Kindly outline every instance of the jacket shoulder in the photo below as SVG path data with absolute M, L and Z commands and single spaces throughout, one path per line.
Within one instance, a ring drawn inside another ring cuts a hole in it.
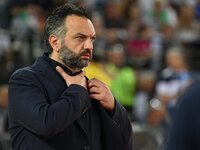
M 30 75 L 34 73 L 35 72 L 32 66 L 26 66 L 28 67 L 21 68 L 17 70 L 11 75 L 10 80 L 15 78 L 16 77 Z
M 15 71 L 11 76 L 8 82 L 9 86 L 9 87 L 13 85 L 17 85 L 17 86 L 22 84 L 25 85 L 23 84 L 36 85 L 34 86 L 39 85 L 39 83 L 38 85 L 39 81 L 37 73 L 38 74 L 37 68 L 32 65 L 30 66 L 26 66 L 28 67 L 21 68 Z
M 15 71 L 11 76 L 9 82 L 11 79 L 15 79 L 17 77 L 28 77 L 28 78 L 32 77 L 38 73 L 36 72 L 40 72 L 38 71 L 41 70 L 45 68 L 47 68 L 47 66 L 45 62 L 42 57 L 39 57 L 35 62 L 34 64 L 26 67 L 21 68 Z M 38 69 L 39 67 L 40 69 Z

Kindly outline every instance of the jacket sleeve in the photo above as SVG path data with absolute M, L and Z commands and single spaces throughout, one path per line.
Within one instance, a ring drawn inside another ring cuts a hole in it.
M 132 150 L 133 146 L 133 129 L 131 124 L 128 118 L 127 112 L 123 106 L 115 99 L 115 107 L 114 111 L 111 116 L 112 120 L 117 124 L 121 131 L 123 140 L 124 140 L 125 146 L 126 147 L 125 150 Z
M 10 121 L 14 122 L 36 134 L 42 136 L 47 137 L 52 136 L 60 132 L 85 112 L 91 105 L 90 99 L 88 94 L 84 87 L 77 85 L 70 85 L 58 98 L 54 104 L 50 104 L 43 88 L 41 84 L 35 75 L 29 70 L 23 70 L 18 71 L 12 75 L 9 81 L 9 113 Z

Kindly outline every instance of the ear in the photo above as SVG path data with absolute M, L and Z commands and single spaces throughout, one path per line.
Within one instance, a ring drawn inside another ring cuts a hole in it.
M 61 40 L 55 35 L 50 35 L 49 40 L 49 42 L 51 46 L 53 49 L 53 51 L 59 52 L 61 47 Z

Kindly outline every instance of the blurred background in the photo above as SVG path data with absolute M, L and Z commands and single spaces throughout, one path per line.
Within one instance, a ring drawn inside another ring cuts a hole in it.
M 94 54 L 93 61 L 86 69 L 86 75 L 90 78 L 95 77 L 105 82 L 110 88 L 116 98 L 127 110 L 133 126 L 134 134 L 134 150 L 164 150 L 175 109 L 176 104 L 179 98 L 188 88 L 191 83 L 199 79 L 200 65 L 200 0 L 0 0 L 0 150 L 11 150 L 11 145 L 10 138 L 8 134 L 7 102 L 8 98 L 7 88 L 10 75 L 17 69 L 32 64 L 37 57 L 41 55 L 46 51 L 43 40 L 43 29 L 45 20 L 53 9 L 61 4 L 68 2 L 87 8 L 89 11 L 97 33 L 97 38 L 94 44 Z

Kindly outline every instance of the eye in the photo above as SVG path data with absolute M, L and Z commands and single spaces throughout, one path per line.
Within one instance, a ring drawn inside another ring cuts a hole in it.
M 85 40 L 85 36 L 78 36 L 75 38 L 83 40 L 84 38 Z
M 96 38 L 97 37 L 93 37 L 90 39 L 94 42 Z

